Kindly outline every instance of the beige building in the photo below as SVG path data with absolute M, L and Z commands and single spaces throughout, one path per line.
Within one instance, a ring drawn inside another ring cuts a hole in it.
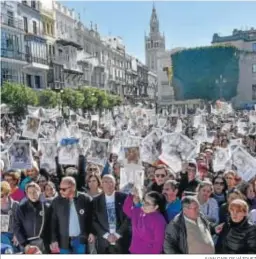
M 236 106 L 240 106 L 249 103 L 256 103 L 256 31 L 255 27 L 245 31 L 234 29 L 232 35 L 228 36 L 220 36 L 214 33 L 212 43 L 214 45 L 231 45 L 236 47 L 240 50 L 239 69 L 239 80 L 237 88 L 237 96 L 232 100 Z

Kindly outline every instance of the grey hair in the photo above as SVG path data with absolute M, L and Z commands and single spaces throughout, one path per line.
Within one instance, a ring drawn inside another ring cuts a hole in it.
M 116 182 L 116 181 L 115 177 L 111 174 L 107 174 L 103 176 L 102 179 L 102 180 L 106 178 L 111 179 L 115 184 Z
M 67 183 L 76 187 L 76 179 L 75 181 L 74 177 L 70 176 L 65 176 L 67 177 L 64 177 L 60 180 L 63 182 L 67 182 Z
M 195 203 L 199 206 L 200 205 L 198 199 L 194 196 L 185 196 L 182 200 L 182 207 L 183 209 L 186 208 L 193 203 Z

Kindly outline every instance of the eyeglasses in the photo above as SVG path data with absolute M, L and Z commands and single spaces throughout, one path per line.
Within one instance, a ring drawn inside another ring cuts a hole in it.
M 165 178 L 167 176 L 164 174 L 155 174 L 155 177 L 158 178 Z
M 61 189 L 59 190 L 64 192 L 70 188 L 71 187 L 67 187 L 65 188 L 59 188 Z

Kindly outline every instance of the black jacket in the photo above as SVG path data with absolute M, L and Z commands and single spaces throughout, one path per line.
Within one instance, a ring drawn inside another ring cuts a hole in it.
M 223 223 L 228 221 L 230 217 L 228 209 L 228 204 L 226 203 L 224 203 L 220 206 L 219 211 L 219 223 Z
M 69 249 L 69 223 L 70 205 L 69 200 L 58 196 L 52 202 L 51 225 L 52 223 L 51 234 L 51 243 L 58 241 L 59 247 L 65 249 Z M 80 242 L 86 245 L 88 236 L 91 232 L 92 208 L 91 197 L 84 193 L 77 192 L 75 198 L 74 196 L 74 201 L 78 216 L 79 220 L 81 233 L 80 236 Z
M 187 237 L 185 221 L 183 213 L 180 213 L 169 223 L 166 229 L 165 235 L 164 248 L 164 253 L 167 254 L 188 254 L 188 250 Z M 201 213 L 200 216 L 202 221 L 206 226 L 210 232 L 210 233 L 214 233 L 214 228 Z
M 103 193 L 93 199 L 93 216 L 92 225 L 94 232 L 98 239 L 98 245 L 99 253 L 103 253 L 104 250 L 109 246 L 109 242 L 102 236 L 110 232 L 108 222 L 108 217 L 107 213 L 106 204 L 105 194 Z M 128 247 L 130 244 L 130 221 L 126 216 L 123 211 L 123 205 L 127 195 L 123 193 L 119 192 L 115 192 L 115 200 L 116 222 L 116 233 L 120 235 L 121 237 L 118 242 L 124 253 L 128 251 Z
M 193 180 L 189 182 L 188 179 L 187 173 L 181 173 L 181 177 L 180 181 L 179 188 L 178 196 L 181 198 L 183 194 L 184 191 L 195 193 L 198 185 L 200 182 L 200 180 L 196 178 Z
M 246 217 L 241 223 L 235 223 L 227 222 L 224 226 L 222 231 L 219 236 L 218 241 L 216 245 L 216 253 L 221 254 L 256 254 L 256 225 L 252 224 Z
M 158 184 L 155 182 L 151 183 L 147 188 L 147 192 L 154 191 L 158 192 L 158 193 L 162 194 L 164 184 L 160 185 L 156 185 Z
M 50 236 L 46 233 L 50 232 L 45 230 L 50 228 L 50 209 L 48 204 L 40 202 L 32 203 L 29 199 L 22 204 L 17 207 L 16 214 L 14 220 L 14 234 L 18 241 L 21 246 L 25 246 L 31 242 L 28 241 L 34 237 L 38 237 L 42 228 L 40 238 L 43 238 L 45 248 L 49 247 L 50 241 Z

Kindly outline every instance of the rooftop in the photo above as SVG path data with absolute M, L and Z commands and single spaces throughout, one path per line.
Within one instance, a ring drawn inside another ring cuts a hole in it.
M 232 41 L 236 41 L 240 40 L 245 41 L 256 41 L 256 29 L 252 27 L 251 29 L 247 30 L 242 30 L 234 29 L 232 33 L 232 35 L 226 36 L 220 36 L 219 34 L 215 33 L 213 36 L 212 44 L 213 43 L 223 42 Z

